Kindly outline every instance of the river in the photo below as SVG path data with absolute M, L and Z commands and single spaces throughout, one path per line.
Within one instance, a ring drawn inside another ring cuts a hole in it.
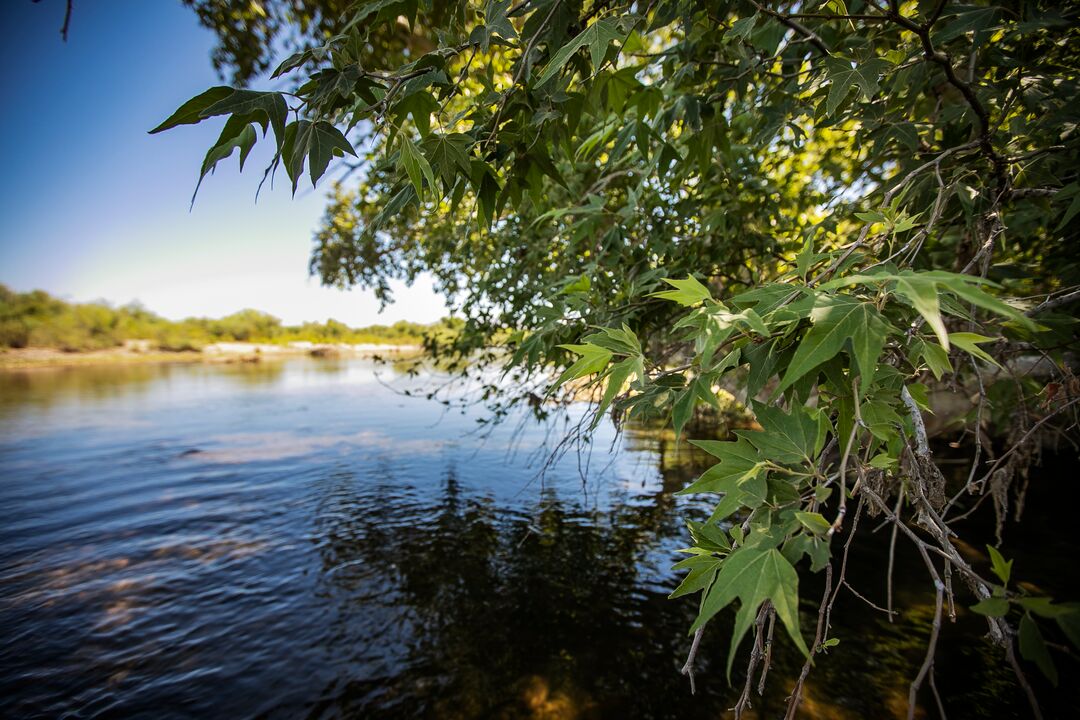
M 707 462 L 663 433 L 601 427 L 589 454 L 571 453 L 537 477 L 564 422 L 512 418 L 489 430 L 483 409 L 453 410 L 416 392 L 440 380 L 427 373 L 412 378 L 365 360 L 299 358 L 248 365 L 153 365 L 0 372 L 0 716 L 24 718 L 428 717 L 433 718 L 710 718 L 722 716 L 739 694 L 724 679 L 730 611 L 704 636 L 695 696 L 678 670 L 686 656 L 696 601 L 665 599 L 679 580 L 669 568 L 688 541 L 683 518 L 702 514 L 705 500 L 673 496 Z M 907 611 L 895 624 L 856 599 L 841 599 L 833 626 L 841 644 L 819 660 L 808 682 L 804 718 L 904 717 L 908 684 L 921 661 L 933 603 L 916 558 L 900 553 L 897 603 Z M 961 611 L 960 621 L 946 629 L 937 667 L 951 718 L 1027 717 L 1025 705 L 998 653 L 979 637 L 979 619 Z M 753 717 L 777 717 L 803 659 L 780 638 L 765 697 L 754 696 Z M 885 588 L 874 548 L 853 553 L 852 582 L 880 603 Z M 821 581 L 811 578 L 803 586 L 803 632 L 812 633 Z M 1067 714 L 1076 709 L 1075 693 L 1039 687 Z

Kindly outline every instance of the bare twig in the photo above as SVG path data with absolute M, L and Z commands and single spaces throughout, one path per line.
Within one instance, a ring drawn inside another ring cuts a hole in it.
M 1055 298 L 1049 299 L 1025 313 L 1029 318 L 1039 314 L 1080 300 L 1080 289 L 1078 289 Z
M 696 688 L 694 672 L 694 664 L 704 630 L 704 627 L 700 627 L 695 633 L 687 659 L 680 672 L 684 675 L 688 676 L 690 682 L 692 694 L 696 694 Z
M 933 579 L 935 591 L 935 612 L 927 647 L 926 655 L 918 673 L 910 685 L 908 701 L 908 720 L 914 720 L 916 708 L 916 699 L 917 693 L 928 673 L 932 671 L 941 624 L 944 591 L 945 587 L 939 576 L 933 563 L 923 546 L 917 546 Z
M 820 651 L 824 640 L 827 607 L 831 604 L 829 600 L 832 587 L 832 567 L 831 563 L 826 566 L 825 588 L 819 610 L 815 638 L 810 653 L 805 662 L 791 694 L 788 698 L 787 710 L 785 716 L 785 720 L 793 720 L 796 712 L 801 702 L 803 685 L 812 665 L 814 655 Z
M 68 39 L 68 35 L 73 6 L 73 0 L 67 0 L 66 5 L 65 14 L 62 26 L 60 30 L 62 41 L 66 43 Z
M 1005 649 L 1006 657 L 1011 666 L 1018 681 L 1026 695 L 1036 720 L 1043 720 L 1043 716 L 1035 694 L 1022 669 L 1016 658 L 1011 637 L 1007 643 Z
M 887 579 L 887 601 L 886 606 L 890 624 L 895 613 L 893 609 L 893 578 L 895 562 L 895 551 L 898 527 L 898 523 L 894 521 L 892 529 L 888 556 Z M 897 502 L 894 511 L 894 517 L 898 520 L 903 498 L 902 488 L 898 493 Z
M 733 708 L 735 720 L 740 720 L 746 709 L 750 707 L 750 696 L 753 684 L 754 673 L 760 661 L 765 654 L 764 641 L 764 625 L 768 616 L 774 613 L 771 602 L 765 601 L 760 608 L 754 623 L 754 642 L 749 660 L 743 689 L 737 702 Z

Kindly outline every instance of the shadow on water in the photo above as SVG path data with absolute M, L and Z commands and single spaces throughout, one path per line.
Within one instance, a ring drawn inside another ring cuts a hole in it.
M 701 648 L 696 696 L 678 671 L 686 655 L 695 602 L 666 600 L 679 579 L 668 569 L 687 539 L 683 519 L 707 512 L 701 502 L 672 494 L 709 463 L 691 448 L 675 445 L 670 433 L 630 427 L 615 455 L 606 454 L 611 435 L 597 439 L 594 464 L 608 469 L 584 491 L 573 459 L 554 467 L 543 484 L 532 480 L 545 429 L 528 425 L 517 437 L 501 431 L 482 443 L 468 438 L 473 417 L 446 417 L 435 403 L 405 402 L 372 379 L 370 366 L 351 361 L 304 361 L 257 367 L 124 368 L 125 373 L 77 376 L 85 369 L 17 384 L 5 377 L 0 453 L 0 714 L 16 717 L 148 717 L 713 718 L 725 716 L 738 694 L 724 679 L 730 612 L 713 622 Z M 834 635 L 841 641 L 811 672 L 801 718 L 904 718 L 908 684 L 921 664 L 933 609 L 919 559 L 902 547 L 897 559 L 897 622 L 844 593 L 834 612 Z M 937 668 L 950 718 L 1027 717 L 1026 705 L 996 650 L 980 638 L 981 619 L 962 609 L 943 631 Z M 862 594 L 883 605 L 885 580 L 880 558 L 889 539 L 864 517 L 847 576 Z M 778 718 L 803 660 L 784 638 L 778 640 L 764 698 L 755 697 L 753 717 Z M 1051 531 L 1015 542 L 1017 569 L 1062 597 L 1080 597 L 1060 571 L 1060 558 L 1039 556 Z M 1074 717 L 1079 709 L 1068 680 L 1076 665 L 1062 668 L 1063 690 L 1038 687 L 1050 700 L 1047 717 Z M 803 633 L 811 634 L 822 586 L 813 576 L 801 589 Z M 1053 523 L 1064 513 L 1033 490 L 1028 510 Z M 976 531 L 992 533 L 992 519 L 975 516 Z M 741 688 L 741 653 L 731 682 Z M 1057 539 L 1054 552 L 1075 551 Z M 510 456 L 511 441 L 528 451 Z

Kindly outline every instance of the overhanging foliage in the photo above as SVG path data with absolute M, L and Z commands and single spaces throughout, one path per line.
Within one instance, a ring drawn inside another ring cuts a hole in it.
M 670 417 L 681 433 L 698 404 L 715 402 L 717 385 L 736 386 L 753 405 L 762 430 L 707 448 L 721 460 L 688 491 L 720 493 L 714 518 L 695 529 L 687 580 L 677 593 L 703 592 L 700 627 L 725 606 L 739 599 L 733 651 L 752 625 L 757 635 L 747 675 L 754 676 L 763 629 L 777 616 L 800 647 L 796 566 L 804 562 L 840 587 L 845 566 L 831 545 L 849 512 L 883 515 L 920 551 L 934 586 L 937 610 L 925 664 L 911 687 L 910 712 L 932 667 L 944 600 L 953 609 L 952 575 L 960 577 L 1039 713 L 1013 646 L 1050 676 L 1056 674 L 1039 629 L 1049 617 L 1074 641 L 1077 612 L 1008 588 L 985 580 L 956 549 L 951 516 L 967 493 L 991 496 L 1003 517 L 1014 478 L 1026 474 L 1043 432 L 1075 411 L 1077 384 L 1069 364 L 1076 344 L 1074 319 L 1061 313 L 1080 297 L 1077 251 L 1080 35 L 1074 10 L 1051 3 L 954 4 L 947 2 L 743 2 L 527 0 L 422 4 L 412 0 L 333 3 L 193 1 L 224 41 L 220 53 L 246 79 L 265 62 L 268 42 L 282 26 L 298 23 L 300 48 L 274 74 L 296 79 L 290 92 L 216 88 L 188 102 L 158 129 L 232 113 L 203 163 L 202 176 L 239 147 L 242 164 L 259 130 L 273 129 L 274 159 L 267 174 L 282 166 L 294 185 L 323 178 L 333 156 L 360 154 L 358 183 L 338 182 L 317 239 L 311 267 L 327 284 L 370 287 L 389 300 L 388 280 L 430 273 L 466 324 L 447 352 L 506 364 L 523 374 L 545 377 L 552 366 L 568 366 L 557 383 L 593 377 L 600 386 L 598 413 Z M 930 451 L 923 416 L 940 382 L 976 396 L 967 425 L 977 448 L 968 482 L 951 499 Z M 826 592 L 810 657 L 830 646 L 828 616 L 836 596 Z M 797 708 L 809 658 L 789 708 Z M 251 23 L 232 22 L 258 5 Z M 738 712 L 749 703 L 749 680 Z

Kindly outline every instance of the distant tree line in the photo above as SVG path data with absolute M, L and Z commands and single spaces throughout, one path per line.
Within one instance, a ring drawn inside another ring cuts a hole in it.
M 18 293 L 0 283 L 0 348 L 46 347 L 72 352 L 102 349 L 118 346 L 129 340 L 149 340 L 156 349 L 168 351 L 200 350 L 203 346 L 220 341 L 279 343 L 306 341 L 317 343 L 356 343 L 419 344 L 434 331 L 449 329 L 454 323 L 448 319 L 430 326 L 401 320 L 393 324 L 353 328 L 331 318 L 324 323 L 308 322 L 293 326 L 283 325 L 279 318 L 259 310 L 246 309 L 218 319 L 195 318 L 173 321 L 162 317 L 135 303 L 114 307 L 103 302 L 85 303 L 68 303 L 40 290 Z

